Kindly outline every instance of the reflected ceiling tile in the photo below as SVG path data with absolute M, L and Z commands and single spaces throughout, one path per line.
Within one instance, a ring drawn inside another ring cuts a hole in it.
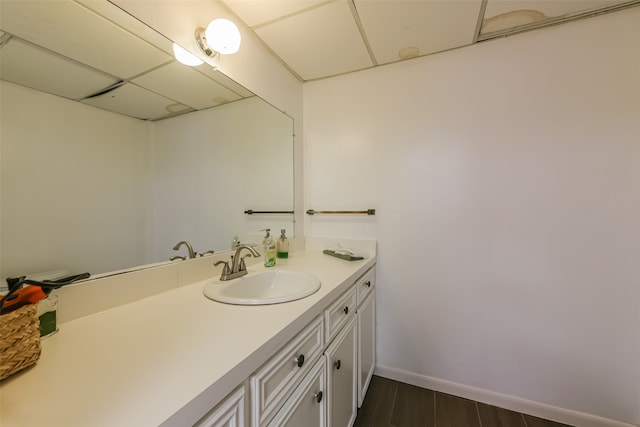
M 253 27 L 290 15 L 326 2 L 328 0 L 271 0 L 267 1 L 263 0 L 223 0 L 248 26 Z
M 149 26 L 119 7 L 114 7 L 114 3 L 107 1 L 85 0 L 73 0 L 82 4 L 85 8 L 89 9 L 115 24 L 120 26 L 129 32 L 165 52 L 173 58 L 173 42 Z
M 240 99 L 239 95 L 199 72 L 196 68 L 189 67 L 174 61 L 175 62 L 161 67 L 132 80 L 133 83 L 196 109 L 205 109 L 221 104 L 215 99 L 220 98 L 230 101 Z
M 174 114 L 182 114 L 187 112 L 194 111 L 191 107 L 185 105 L 180 103 L 176 103 L 165 106 L 165 108 L 169 113 Z
M 171 56 L 80 5 L 70 1 L 3 1 L 0 27 L 5 31 L 31 42 L 90 66 L 124 79 L 132 77 L 152 68 L 172 60 Z
M 118 80 L 113 77 L 75 62 L 33 45 L 13 36 L 0 50 L 0 78 L 4 80 L 52 94 L 71 99 L 82 99 L 116 83 Z
M 481 5 L 481 0 L 437 1 L 419 1 L 409 0 L 399 1 L 355 0 L 355 5 L 370 46 L 378 63 L 388 63 L 415 56 L 429 54 L 473 43 L 476 26 Z M 414 48 L 403 52 L 401 57 L 400 51 L 407 48 Z
M 349 7 L 346 2 L 340 1 L 319 7 L 307 12 L 301 13 L 256 29 L 256 33 L 261 37 L 280 58 L 305 80 L 329 76 L 361 69 L 372 66 L 372 62 Z
M 175 101 L 161 96 L 146 90 L 130 83 L 127 83 L 119 87 L 102 95 L 82 100 L 80 102 L 110 111 L 141 119 L 147 119 L 152 120 L 161 118 L 170 115 L 166 107 L 175 103 Z
M 254 94 L 243 86 L 233 80 L 215 68 L 210 66 L 201 66 L 196 69 L 201 73 L 218 82 L 225 87 L 229 89 L 243 98 L 255 96 Z
M 626 0 L 556 0 L 552 1 L 530 0 L 488 0 L 481 30 L 481 35 L 493 32 L 506 30 L 520 26 L 541 23 L 549 20 L 616 5 L 629 2 Z

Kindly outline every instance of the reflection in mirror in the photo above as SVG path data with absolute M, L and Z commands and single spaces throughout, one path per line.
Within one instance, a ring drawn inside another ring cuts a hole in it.
M 70 273 L 89 271 L 92 275 L 165 261 L 175 255 L 186 255 L 186 248 L 173 252 L 172 247 L 181 240 L 189 240 L 197 252 L 227 250 L 236 234 L 241 241 L 260 242 L 260 228 L 284 229 L 293 236 L 293 215 L 247 216 L 245 210 L 293 210 L 293 120 L 206 64 L 193 69 L 178 63 L 171 55 L 171 42 L 106 1 L 1 1 L 0 8 L 1 145 L 0 280 L 17 275 L 55 271 Z M 89 27 L 91 38 L 84 37 Z

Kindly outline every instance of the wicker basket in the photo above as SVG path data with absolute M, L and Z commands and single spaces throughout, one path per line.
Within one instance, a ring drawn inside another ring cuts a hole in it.
M 12 312 L 0 316 L 0 381 L 19 371 L 36 363 L 41 353 L 41 347 L 39 325 L 39 321 L 37 313 L 37 304 L 28 304 Z

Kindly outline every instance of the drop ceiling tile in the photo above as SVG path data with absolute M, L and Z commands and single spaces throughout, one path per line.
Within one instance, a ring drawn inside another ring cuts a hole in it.
M 132 77 L 152 68 L 172 60 L 171 56 L 110 22 L 97 14 L 74 2 L 57 0 L 58 1 L 1 1 L 2 11 L 0 18 L 0 28 L 9 33 L 90 66 L 124 79 Z
M 484 16 L 481 33 L 484 34 L 530 24 L 541 23 L 547 20 L 572 15 L 579 13 L 629 2 L 626 0 L 557 0 L 551 1 L 529 0 L 488 0 Z
M 481 0 L 435 1 L 426 1 L 404 0 L 399 1 L 355 0 L 355 5 L 370 46 L 378 63 L 387 63 L 400 60 L 399 50 L 405 48 L 418 48 L 418 55 L 425 55 L 473 43 L 475 30 L 481 6 Z
M 151 91 L 199 110 L 209 108 L 224 103 L 240 99 L 240 96 L 213 80 L 195 70 L 197 69 L 175 62 L 161 67 L 132 80 L 132 82 Z
M 348 4 L 344 1 L 338 1 L 304 12 L 256 29 L 256 33 L 261 37 L 280 58 L 304 80 L 309 80 L 334 75 L 366 68 L 373 65 Z
M 242 19 L 244 23 L 251 27 L 257 26 L 301 11 L 327 2 L 327 0 L 271 0 L 267 1 L 263 0 L 223 0 L 231 10 Z
M 168 116 L 169 114 L 167 107 L 175 105 L 175 101 L 161 96 L 130 83 L 127 83 L 119 87 L 102 95 L 82 100 L 80 102 L 110 111 L 137 118 L 153 120 Z
M 493 17 L 503 13 L 520 10 L 532 10 L 541 12 L 548 17 L 557 17 L 572 13 L 624 3 L 629 0 L 556 0 L 552 1 L 530 0 L 488 0 L 485 12 L 485 19 Z
M 48 51 L 17 38 L 13 36 L 0 50 L 0 78 L 23 86 L 71 99 L 81 99 L 98 92 L 118 82 L 118 80 L 113 77 Z

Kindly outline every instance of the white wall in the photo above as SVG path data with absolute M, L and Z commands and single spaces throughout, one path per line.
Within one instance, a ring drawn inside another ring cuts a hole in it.
M 0 253 L 0 278 L 28 273 L 64 270 L 70 274 L 85 271 L 93 273 L 119 269 L 145 263 L 145 219 L 148 127 L 146 123 L 2 81 L 0 85 L 1 95 L 1 192 L 2 214 L 0 229 L 2 233 Z
M 304 85 L 305 209 L 378 209 L 375 217 L 330 218 L 317 216 L 304 218 L 307 235 L 378 239 L 378 371 L 393 377 L 580 425 L 607 425 L 605 419 L 640 424 L 640 190 L 640 48 L 640 7 L 629 10 L 481 44 L 441 54 Z

